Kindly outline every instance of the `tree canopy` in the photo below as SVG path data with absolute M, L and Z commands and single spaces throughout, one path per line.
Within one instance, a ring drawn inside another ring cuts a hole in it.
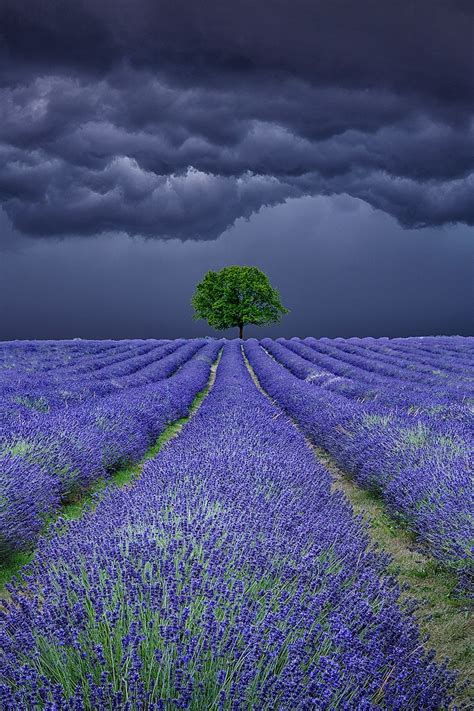
M 243 338 L 243 326 L 248 324 L 259 325 L 278 322 L 283 314 L 288 313 L 287 309 L 282 305 L 278 291 L 272 287 L 266 275 L 256 267 L 242 266 L 229 266 L 217 272 L 209 271 L 197 286 L 192 302 L 195 311 L 194 318 L 207 320 L 210 326 L 218 330 L 239 326 L 239 337 Z

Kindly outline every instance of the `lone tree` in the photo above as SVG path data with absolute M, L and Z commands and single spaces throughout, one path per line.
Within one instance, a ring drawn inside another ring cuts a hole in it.
M 219 330 L 239 326 L 239 336 L 243 339 L 243 329 L 246 324 L 262 325 L 268 323 L 275 323 L 279 321 L 282 315 L 289 312 L 281 303 L 279 293 L 270 284 L 267 276 L 256 267 L 240 266 L 229 266 L 217 272 L 209 271 L 198 285 L 191 302 L 195 310 L 194 319 L 206 319 L 211 327 Z

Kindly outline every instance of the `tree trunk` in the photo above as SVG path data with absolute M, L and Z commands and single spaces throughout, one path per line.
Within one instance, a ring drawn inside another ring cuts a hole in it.
M 243 339 L 243 328 L 244 324 L 242 323 L 240 323 L 239 326 L 239 335 L 240 339 Z

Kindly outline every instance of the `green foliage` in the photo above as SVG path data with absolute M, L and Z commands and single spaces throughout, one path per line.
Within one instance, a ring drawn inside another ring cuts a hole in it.
M 289 312 L 281 303 L 279 293 L 270 284 L 267 276 L 256 267 L 240 266 L 229 266 L 218 272 L 209 271 L 197 286 L 192 302 L 195 311 L 194 318 L 207 320 L 210 326 L 218 330 L 238 326 L 242 335 L 244 324 L 260 325 L 279 322 L 282 314 Z

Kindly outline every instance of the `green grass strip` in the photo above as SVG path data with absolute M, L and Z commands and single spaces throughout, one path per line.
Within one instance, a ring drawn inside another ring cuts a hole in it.
M 460 672 L 459 689 L 455 702 L 460 705 L 468 701 L 474 693 L 474 646 L 472 634 L 472 607 L 467 597 L 460 596 L 456 576 L 431 557 L 418 550 L 416 535 L 391 517 L 381 496 L 361 487 L 339 468 L 328 453 L 321 448 L 311 445 L 315 454 L 331 473 L 333 481 L 332 486 L 333 491 L 341 491 L 349 501 L 356 515 L 360 515 L 368 523 L 370 540 L 392 558 L 387 572 L 395 576 L 403 588 L 402 600 L 417 600 L 415 614 L 422 635 L 429 635 L 428 647 L 435 649 L 437 659 L 441 662 L 448 658 L 450 667 Z

